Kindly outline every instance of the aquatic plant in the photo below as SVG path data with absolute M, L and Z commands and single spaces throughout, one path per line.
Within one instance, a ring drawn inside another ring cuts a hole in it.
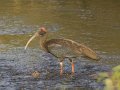
M 105 85 L 104 90 L 120 90 L 120 65 L 115 67 L 109 72 L 103 72 L 99 73 L 98 81 L 103 81 L 103 82 Z

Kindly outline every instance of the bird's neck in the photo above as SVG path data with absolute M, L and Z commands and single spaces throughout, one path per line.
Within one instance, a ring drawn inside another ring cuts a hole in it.
M 40 45 L 41 49 L 42 49 L 46 51 L 45 44 L 47 40 L 47 34 L 41 38 L 40 39 Z

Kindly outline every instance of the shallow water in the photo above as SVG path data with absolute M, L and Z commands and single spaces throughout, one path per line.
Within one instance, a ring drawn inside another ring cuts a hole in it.
M 120 62 L 120 39 L 119 41 L 120 35 L 120 11 L 119 13 L 120 7 L 120 0 L 99 0 L 101 1 L 94 0 L 90 1 L 84 0 L 74 0 L 76 1 L 70 0 L 35 0 L 37 1 L 31 0 L 0 0 L 0 80 L 1 78 L 0 85 L 0 89 L 4 89 L 8 90 L 10 88 L 12 89 L 10 90 L 23 89 L 27 90 L 32 89 L 52 89 L 50 90 L 57 89 L 63 90 L 74 89 L 87 89 L 91 87 L 91 89 L 98 87 L 101 87 L 96 81 L 89 76 L 95 74 L 101 71 L 108 71 L 112 67 L 118 65 Z M 37 31 L 40 26 L 45 26 L 51 33 L 49 38 L 68 38 L 84 44 L 90 47 L 96 51 L 101 58 L 100 62 L 89 61 L 88 59 L 80 58 L 77 62 L 75 67 L 76 71 L 74 78 L 69 75 L 71 70 L 68 61 L 65 62 L 65 73 L 61 79 L 59 76 L 59 64 L 55 58 L 47 54 L 43 51 L 39 49 L 38 39 L 34 40 L 30 45 L 26 52 L 24 51 L 24 47 L 28 39 Z M 36 71 L 34 70 L 38 70 L 42 76 L 37 80 L 31 77 L 31 72 Z M 48 69 L 49 73 L 45 71 Z

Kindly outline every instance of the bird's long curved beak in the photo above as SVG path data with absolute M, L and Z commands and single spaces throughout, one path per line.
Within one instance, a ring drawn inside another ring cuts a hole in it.
M 26 44 L 24 49 L 26 50 L 26 49 L 31 41 L 37 36 L 37 33 L 35 33 L 28 41 Z

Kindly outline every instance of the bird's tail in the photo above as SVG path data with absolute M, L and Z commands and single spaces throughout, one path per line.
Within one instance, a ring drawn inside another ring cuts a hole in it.
M 84 55 L 90 58 L 95 60 L 99 60 L 100 58 L 96 53 L 96 52 L 91 49 L 90 48 L 86 46 L 81 44 L 80 47 L 81 50 L 83 55 Z

